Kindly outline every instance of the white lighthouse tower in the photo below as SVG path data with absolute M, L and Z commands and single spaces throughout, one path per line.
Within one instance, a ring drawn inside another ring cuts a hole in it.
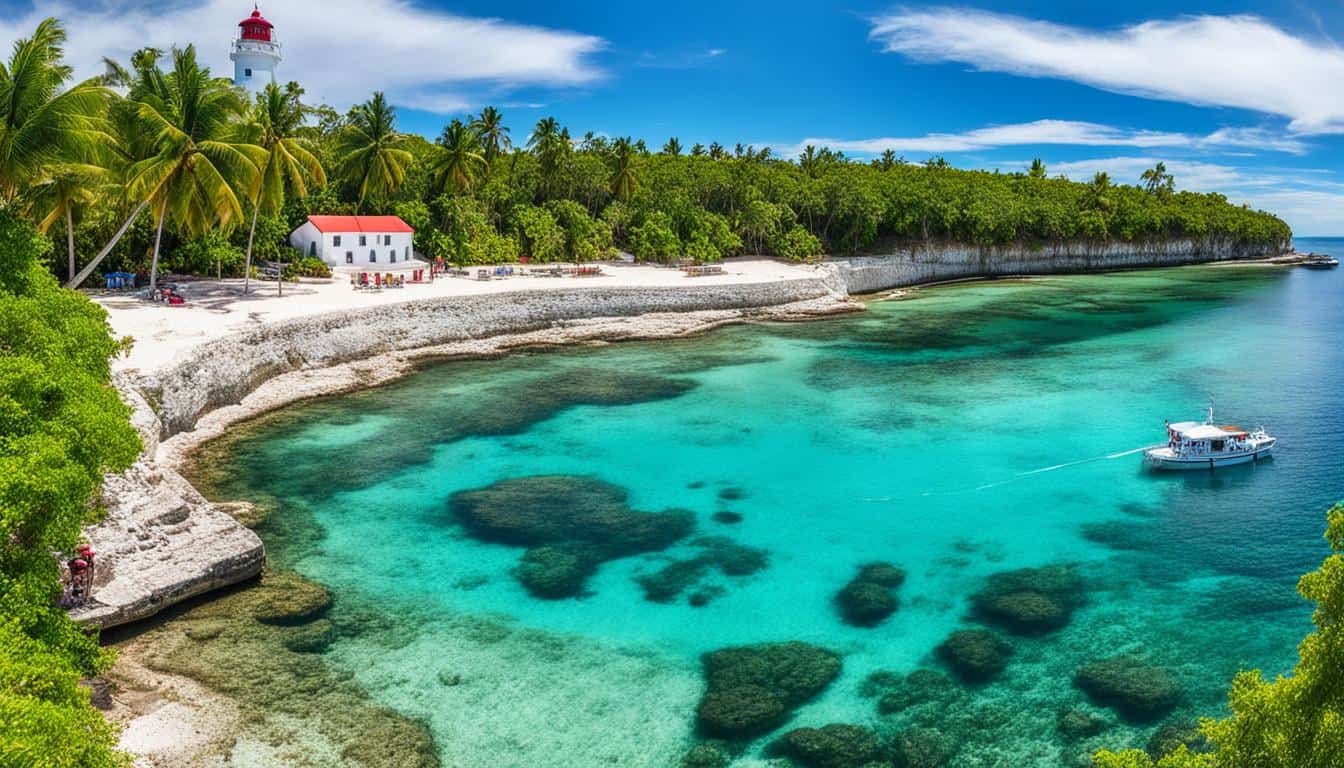
M 254 10 L 249 17 L 238 23 L 239 31 L 233 43 L 230 58 L 235 63 L 234 83 L 256 91 L 263 90 L 268 83 L 277 82 L 276 70 L 281 58 L 281 47 L 273 32 L 273 25 L 262 16 L 258 8 L 254 5 Z

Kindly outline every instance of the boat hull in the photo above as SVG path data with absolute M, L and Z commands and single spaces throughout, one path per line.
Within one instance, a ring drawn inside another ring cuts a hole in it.
M 1215 455 L 1185 456 L 1166 455 L 1166 449 L 1149 450 L 1145 455 L 1145 463 L 1152 469 L 1166 471 L 1212 470 L 1218 468 L 1256 462 L 1270 457 L 1274 447 L 1272 445 L 1250 451 Z

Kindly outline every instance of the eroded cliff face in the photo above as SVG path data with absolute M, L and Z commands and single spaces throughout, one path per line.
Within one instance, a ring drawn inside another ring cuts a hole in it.
M 1044 274 L 1074 273 L 1171 266 L 1218 261 L 1256 259 L 1277 256 L 1290 250 L 1291 242 L 1254 246 L 1213 239 L 1180 239 L 1174 240 L 1130 243 L 1075 241 L 1044 244 L 1038 247 L 1006 246 L 931 245 L 897 250 L 889 255 L 846 258 L 833 260 L 839 282 L 852 294 L 868 293 L 933 282 L 976 277 L 999 277 Z

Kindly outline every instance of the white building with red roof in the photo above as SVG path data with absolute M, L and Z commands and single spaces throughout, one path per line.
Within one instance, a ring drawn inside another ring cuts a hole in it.
M 426 264 L 414 258 L 413 229 L 398 216 L 345 216 L 311 215 L 305 223 L 293 231 L 289 237 L 290 244 L 304 255 L 321 259 L 334 270 L 345 272 L 395 272 L 425 268 Z

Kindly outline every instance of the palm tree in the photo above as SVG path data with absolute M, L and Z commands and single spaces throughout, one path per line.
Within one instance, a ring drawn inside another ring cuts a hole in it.
M 824 159 L 824 149 L 819 152 L 815 146 L 811 145 L 806 145 L 799 157 L 799 166 L 809 177 L 816 178 L 820 175 L 820 169 Z
M 484 152 L 484 158 L 488 164 L 492 164 L 496 158 L 510 151 L 512 144 L 509 135 L 510 129 L 502 124 L 502 114 L 494 106 L 486 106 L 472 122 L 471 126 L 479 136 Z
M 67 278 L 72 281 L 76 273 L 76 261 L 74 239 L 74 215 L 77 208 L 88 206 L 97 199 L 97 189 L 106 174 L 105 169 L 93 165 L 69 164 L 52 168 L 47 178 L 29 191 L 29 209 L 44 213 L 38 223 L 38 230 L 45 234 L 59 221 L 63 221 L 66 231 L 68 262 Z
M 487 167 L 488 163 L 477 133 L 461 121 L 455 119 L 443 130 L 430 162 L 430 171 L 434 189 L 441 192 L 447 191 L 468 192 L 476 179 Z
M 354 107 L 349 116 L 349 122 L 337 137 L 336 146 L 337 165 L 344 180 L 358 188 L 358 205 L 362 207 L 367 197 L 390 195 L 398 189 L 404 180 L 406 171 L 415 158 L 406 147 L 406 137 L 395 130 L 395 109 L 387 102 L 383 92 L 375 92 L 370 100 Z
M 706 150 L 704 145 L 700 143 L 696 143 L 691 147 L 690 155 L 694 157 L 700 157 L 706 155 Z
M 613 158 L 614 166 L 611 181 L 611 191 L 614 196 L 623 201 L 628 200 L 638 188 L 638 172 L 635 158 L 637 153 L 636 147 L 629 138 L 617 139 L 613 146 Z
M 552 191 L 556 180 L 570 147 L 570 142 L 567 129 L 561 129 L 555 117 L 547 117 L 539 120 L 529 137 L 526 147 L 538 157 L 545 189 L 548 194 Z
M 672 136 L 665 144 L 662 149 L 663 154 L 674 156 L 679 156 L 682 151 L 682 145 L 678 138 Z
M 723 159 L 726 155 L 726 151 L 722 145 L 717 142 L 712 142 L 707 153 L 713 159 L 718 160 Z
M 1086 197 L 1086 201 L 1089 208 L 1095 210 L 1107 211 L 1110 207 L 1110 201 L 1108 195 L 1111 188 L 1111 181 L 1107 172 L 1097 172 L 1088 186 Z
M 0 64 L 0 204 L 12 203 L 30 183 L 48 178 L 51 167 L 67 162 L 83 162 L 96 153 L 103 134 L 101 121 L 111 94 L 95 78 L 64 89 L 73 71 L 62 62 L 65 31 L 57 20 L 49 18 L 39 23 L 31 37 L 16 42 L 7 66 Z
M 156 218 L 156 235 L 150 271 L 150 290 L 155 290 L 164 223 L 170 215 L 180 231 L 190 237 L 202 236 L 216 226 L 226 226 L 242 216 L 242 207 L 234 188 L 252 189 L 267 154 L 259 147 L 236 140 L 239 127 L 247 108 L 229 79 L 212 77 L 208 67 L 199 66 L 193 46 L 173 50 L 173 72 L 154 78 L 135 93 L 136 113 L 144 133 L 152 138 L 156 154 L 134 163 L 129 169 L 128 192 L 134 199 L 152 202 Z
M 1031 163 L 1028 173 L 1028 178 L 1039 179 L 1044 179 L 1047 175 L 1046 167 L 1043 161 L 1039 158 L 1034 158 Z
M 1174 176 L 1167 172 L 1164 162 L 1157 162 L 1154 167 L 1146 170 L 1141 175 L 1141 181 L 1148 192 L 1154 194 L 1161 194 L 1165 192 L 1171 192 L 1174 188 Z
M 251 259 L 258 216 L 264 210 L 268 216 L 277 215 L 283 206 L 287 190 L 299 199 L 307 196 L 307 180 L 319 187 L 326 185 L 326 177 L 321 164 L 310 148 L 310 142 L 303 136 L 305 120 L 310 111 L 301 103 L 303 90 L 294 83 L 288 84 L 284 90 L 270 82 L 256 99 L 249 139 L 267 152 L 252 190 L 251 199 L 253 209 L 246 252 L 243 293 L 249 290 Z

